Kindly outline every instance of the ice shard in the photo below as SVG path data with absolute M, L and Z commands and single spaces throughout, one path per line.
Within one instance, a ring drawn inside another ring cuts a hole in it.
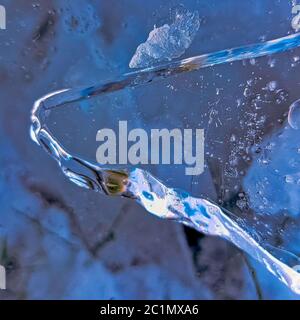
M 165 24 L 160 27 L 155 27 L 149 34 L 147 41 L 139 45 L 129 64 L 129 68 L 141 68 L 150 66 L 158 62 L 172 60 L 173 58 L 177 58 L 181 56 L 191 44 L 200 26 L 199 14 L 197 11 L 191 12 L 185 9 L 177 10 L 175 13 L 174 22 L 171 24 Z

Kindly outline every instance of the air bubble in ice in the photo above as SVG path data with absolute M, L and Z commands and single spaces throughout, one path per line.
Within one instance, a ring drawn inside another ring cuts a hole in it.
M 300 99 L 296 101 L 290 106 L 288 116 L 288 122 L 289 124 L 293 129 L 298 130 L 300 129 Z
M 174 58 L 180 57 L 191 44 L 199 28 L 200 24 L 199 15 L 197 11 L 191 12 L 185 9 L 181 8 L 181 10 L 176 10 L 174 21 L 171 25 L 165 24 L 161 27 L 155 28 L 151 31 L 146 42 L 139 45 L 129 64 L 129 68 L 140 68 L 149 66 L 155 63 L 155 62 L 171 60 Z
M 293 183 L 294 181 L 293 177 L 289 175 L 285 176 L 285 179 L 286 183 Z
M 247 87 L 246 87 L 243 93 L 244 96 L 246 97 L 250 97 L 251 95 L 251 90 Z
M 256 63 L 256 60 L 253 58 L 252 57 L 249 61 L 249 62 L 253 67 Z
M 294 62 L 299 62 L 300 61 L 300 57 L 298 56 L 294 56 L 293 59 Z
M 277 87 L 277 82 L 276 81 L 272 81 L 268 83 L 267 86 L 268 90 L 274 92 Z
M 270 58 L 268 62 L 268 65 L 271 67 L 269 68 L 274 68 L 276 63 L 276 59 Z

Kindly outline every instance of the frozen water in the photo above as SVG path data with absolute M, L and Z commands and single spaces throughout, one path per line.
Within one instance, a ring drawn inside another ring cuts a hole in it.
M 288 120 L 289 124 L 293 129 L 298 130 L 300 129 L 300 100 L 297 100 L 291 105 L 289 109 Z
M 200 26 L 199 14 L 197 11 L 191 12 L 184 9 L 176 10 L 173 24 L 165 24 L 161 27 L 155 28 L 151 31 L 146 42 L 139 45 L 129 64 L 129 68 L 140 68 L 150 66 L 157 62 L 171 60 L 174 58 L 180 57 L 191 44 Z
M 0 291 L 0 299 L 13 299 L 22 297 L 44 299 L 66 298 L 66 288 L 72 299 L 78 293 L 87 298 L 125 299 L 174 298 L 175 292 L 178 299 L 187 298 L 186 292 L 179 289 L 182 283 L 193 292 L 193 298 L 198 299 L 209 293 L 213 299 L 254 299 L 258 297 L 253 284 L 252 274 L 239 250 L 220 238 L 203 236 L 174 223 L 162 222 L 152 217 L 129 200 L 117 198 L 112 199 L 77 188 L 64 179 L 52 162 L 28 140 L 28 113 L 33 100 L 49 91 L 105 81 L 126 70 L 137 45 L 145 41 L 155 22 L 157 26 L 173 22 L 161 19 L 168 17 L 169 2 L 161 0 L 146 2 L 141 6 L 140 0 L 124 1 L 100 1 L 87 0 L 81 1 L 37 1 L 38 7 L 23 2 L 17 7 L 13 1 L 4 1 L 10 14 L 11 27 L 1 34 L 1 101 L 7 102 L 1 109 L 0 146 L 2 210 L 0 220 L 8 242 L 8 253 L 17 267 L 9 267 L 8 291 Z M 221 130 L 225 140 L 234 133 L 237 141 L 241 140 L 241 130 L 234 114 L 244 107 L 236 107 L 235 101 L 240 98 L 243 103 L 248 100 L 241 95 L 247 79 L 262 76 L 263 82 L 251 88 L 253 94 L 272 80 L 278 81 L 278 86 L 289 91 L 288 102 L 282 105 L 260 104 L 261 112 L 267 115 L 278 110 L 287 111 L 290 104 L 298 99 L 299 85 L 298 78 L 300 63 L 296 62 L 293 69 L 282 67 L 283 62 L 300 55 L 299 48 L 292 54 L 273 55 L 268 58 L 258 59 L 254 68 L 248 62 L 212 68 L 166 80 L 155 85 L 155 102 L 152 85 L 142 87 L 144 92 L 149 89 L 153 96 L 140 102 L 142 126 L 147 128 L 152 125 L 144 116 L 156 113 L 157 101 L 165 102 L 164 82 L 171 83 L 169 93 L 176 96 L 169 105 L 169 123 L 175 126 L 183 120 L 177 116 L 183 106 L 195 111 L 188 121 L 194 129 L 211 103 L 220 98 L 219 104 L 213 107 L 220 112 L 213 115 L 207 142 L 211 144 Z M 190 10 L 198 10 L 201 17 L 201 27 L 188 52 L 209 52 L 218 49 L 259 41 L 262 34 L 266 40 L 290 32 L 291 8 L 287 1 L 246 1 L 226 0 L 198 1 L 182 0 Z M 68 150 L 76 151 L 77 139 L 65 137 L 66 131 L 80 132 L 85 136 L 91 132 L 86 120 L 87 112 L 95 119 L 97 130 L 103 125 L 112 126 L 116 118 L 124 119 L 125 109 L 132 106 L 131 101 L 118 98 L 119 109 L 112 104 L 90 104 L 95 99 L 83 100 L 85 112 L 68 111 L 64 108 L 50 114 L 58 117 L 67 116 L 64 122 L 58 122 L 53 133 L 64 130 L 60 141 L 68 144 Z M 264 299 L 290 299 L 296 296 L 260 265 L 251 260 Z M 46 223 L 57 206 L 56 201 L 45 206 L 40 190 L 60 199 L 75 212 L 71 216 L 64 208 L 57 210 L 69 220 L 71 238 L 67 243 L 61 236 L 60 223 Z M 91 32 L 80 33 L 80 28 L 66 28 L 64 20 L 71 15 L 78 17 L 83 4 L 92 6 L 101 24 L 98 29 L 88 28 Z M 114 236 L 98 251 L 97 256 L 88 255 L 86 260 L 74 258 L 105 238 L 114 218 L 120 214 L 122 221 L 112 228 Z M 192 194 L 202 196 L 202 188 L 206 197 L 217 202 L 207 168 L 205 173 L 193 187 Z M 40 26 L 45 25 L 49 10 L 52 10 L 51 23 L 39 40 L 29 41 Z M 185 238 L 190 239 L 189 231 L 201 246 L 201 252 L 194 249 L 194 243 L 189 247 Z M 154 174 L 162 179 L 165 172 L 174 177 L 167 166 Z M 190 190 L 182 183 L 183 177 L 177 176 L 177 186 Z M 219 117 L 224 125 L 216 132 L 215 124 Z M 299 252 L 299 241 L 290 241 L 297 252 Z M 212 147 L 215 158 L 219 157 L 216 144 Z M 58 272 L 68 276 L 56 282 Z M 85 142 L 93 149 L 94 140 Z M 216 88 L 220 88 L 219 96 L 215 98 Z M 170 186 L 176 186 L 173 182 L 163 180 Z M 14 212 L 15 206 L 25 214 Z M 73 11 L 65 11 L 67 4 Z M 224 117 L 233 118 L 231 124 Z M 273 66 L 276 61 L 274 68 L 269 69 L 267 63 Z M 231 112 L 223 113 L 229 106 Z M 86 282 L 86 272 L 91 274 Z M 24 178 L 31 181 L 24 185 Z M 239 128 L 234 131 L 232 123 Z M 99 109 L 95 118 L 95 108 Z M 290 129 L 296 136 L 297 131 Z M 27 81 L 27 72 L 31 80 Z M 80 246 L 71 245 L 79 242 Z
M 273 91 L 275 91 L 276 87 L 277 89 L 277 85 L 276 81 L 272 81 L 268 83 L 267 86 L 268 90 Z
M 52 109 L 89 98 L 93 96 L 106 94 L 142 85 L 172 75 L 190 71 L 227 62 L 237 61 L 246 58 L 251 59 L 273 53 L 280 52 L 299 46 L 300 34 L 290 36 L 262 43 L 235 48 L 200 56 L 194 57 L 180 61 L 123 75 L 119 80 L 101 85 L 78 89 L 69 89 L 56 92 L 42 98 L 36 102 L 32 114 L 32 125 L 31 132 L 32 138 L 52 156 L 59 164 L 64 174 L 73 182 L 80 186 L 110 195 L 119 195 L 134 199 L 138 202 L 149 212 L 161 218 L 175 220 L 206 234 L 219 236 L 228 240 L 260 262 L 273 274 L 296 293 L 300 293 L 300 275 L 291 267 L 295 266 L 295 262 L 281 261 L 281 250 L 279 257 L 274 254 L 277 250 L 267 248 L 259 236 L 254 236 L 255 230 L 247 231 L 250 227 L 232 217 L 230 212 L 201 197 L 193 197 L 189 193 L 168 187 L 145 170 L 127 167 L 122 169 L 104 168 L 98 166 L 67 152 L 51 134 L 44 123 L 45 114 L 49 114 Z M 248 130 L 250 137 L 254 139 L 266 119 L 253 113 L 248 113 L 249 121 L 258 124 Z M 276 103 L 280 104 L 286 97 L 283 90 L 275 90 Z M 244 209 L 248 207 L 248 201 L 245 196 L 241 196 L 237 206 Z M 251 90 L 246 98 L 254 97 Z M 239 175 L 243 176 L 244 172 L 240 170 Z M 248 86 L 255 85 L 249 81 Z M 231 163 L 236 163 L 233 158 Z M 272 92 L 275 86 L 271 86 Z M 287 251 L 290 260 L 290 255 Z

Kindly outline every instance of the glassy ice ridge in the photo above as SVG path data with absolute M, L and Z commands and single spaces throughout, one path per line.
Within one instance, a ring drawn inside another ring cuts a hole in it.
M 129 68 L 139 68 L 151 66 L 156 62 L 171 60 L 174 58 L 180 57 L 191 44 L 199 28 L 200 24 L 199 15 L 198 11 L 191 12 L 187 10 L 176 10 L 174 22 L 170 25 L 166 24 L 157 28 L 155 27 L 149 34 L 147 41 L 139 45 L 129 64 Z

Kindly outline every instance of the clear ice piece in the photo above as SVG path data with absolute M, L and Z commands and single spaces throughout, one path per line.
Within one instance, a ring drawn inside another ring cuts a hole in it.
M 139 45 L 129 64 L 129 68 L 139 68 L 151 66 L 155 63 L 174 59 L 180 57 L 191 44 L 200 26 L 199 14 L 197 11 L 191 12 L 182 8 L 182 10 L 176 10 L 174 21 L 171 25 L 165 24 L 160 27 L 155 27 L 149 34 L 147 41 Z

